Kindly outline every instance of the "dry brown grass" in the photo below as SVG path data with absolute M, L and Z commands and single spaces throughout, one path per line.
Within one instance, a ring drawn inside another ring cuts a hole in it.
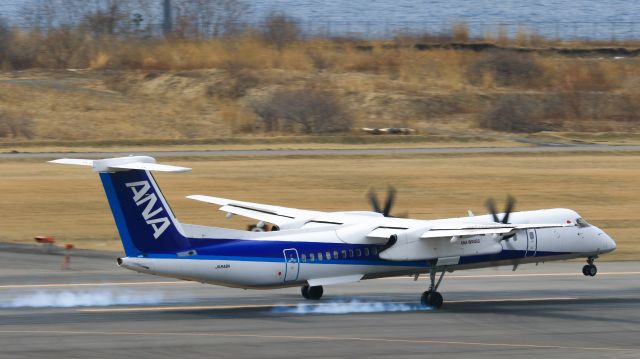
M 408 210 L 412 217 L 424 219 L 466 215 L 467 208 L 479 214 L 484 212 L 483 203 L 489 195 L 501 200 L 509 193 L 517 197 L 519 210 L 558 207 L 568 207 L 576 210 L 590 221 L 606 230 L 618 242 L 618 250 L 604 259 L 640 259 L 639 223 L 640 201 L 637 179 L 640 174 L 640 158 L 638 154 L 612 154 L 483 155 L 339 158 L 300 158 L 175 161 L 194 168 L 194 172 L 177 175 L 157 175 L 158 180 L 178 217 L 184 222 L 241 227 L 251 221 L 241 219 L 225 220 L 223 215 L 213 206 L 186 200 L 184 196 L 198 193 L 280 205 L 331 211 L 368 209 L 364 195 L 371 186 L 383 191 L 390 182 L 398 188 L 397 211 Z M 81 247 L 119 250 L 120 246 L 108 206 L 96 175 L 85 169 L 28 161 L 2 161 L 0 165 L 0 191 L 2 195 L 0 240 L 32 242 L 32 236 L 44 234 L 56 236 L 60 242 L 73 242 Z

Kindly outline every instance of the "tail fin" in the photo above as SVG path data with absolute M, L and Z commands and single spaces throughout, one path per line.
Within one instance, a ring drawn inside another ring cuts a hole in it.
M 189 239 L 183 234 L 179 223 L 176 219 L 150 172 L 151 171 L 178 172 L 190 171 L 189 168 L 157 164 L 154 158 L 145 156 L 131 156 L 99 160 L 64 159 L 49 161 L 54 163 L 92 166 L 94 171 L 99 173 L 103 185 L 127 256 L 143 256 L 149 253 L 174 253 L 190 249 Z

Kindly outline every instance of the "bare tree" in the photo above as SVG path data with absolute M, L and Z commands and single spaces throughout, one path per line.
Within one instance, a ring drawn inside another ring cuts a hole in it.
M 298 21 L 290 17 L 283 13 L 272 13 L 265 18 L 262 31 L 263 38 L 265 42 L 273 44 L 281 51 L 286 46 L 301 39 L 302 33 Z

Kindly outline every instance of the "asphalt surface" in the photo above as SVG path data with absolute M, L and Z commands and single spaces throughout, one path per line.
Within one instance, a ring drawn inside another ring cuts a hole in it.
M 422 358 L 430 356 L 488 358 L 554 357 L 571 358 L 640 358 L 640 262 L 599 262 L 599 275 L 593 278 L 581 276 L 581 262 L 569 262 L 522 266 L 515 273 L 509 268 L 462 271 L 447 275 L 440 289 L 446 299 L 443 308 L 437 311 L 422 308 L 416 304 L 426 285 L 424 277 L 417 282 L 407 277 L 366 281 L 352 285 L 326 287 L 324 299 L 312 304 L 302 299 L 297 288 L 267 291 L 247 291 L 173 280 L 134 273 L 115 267 L 115 254 L 84 252 L 72 257 L 71 270 L 60 270 L 62 256 L 0 245 L 0 358 L 140 358 L 163 357 L 190 358 L 277 358 L 288 357 L 321 358 L 356 358 L 367 357 Z
M 143 151 L 134 153 L 138 155 L 145 155 L 155 157 L 208 157 L 267 156 L 337 156 L 341 155 L 350 156 L 385 155 L 420 154 L 472 154 L 495 153 L 537 153 L 560 152 L 604 152 L 627 151 L 640 151 L 640 146 L 630 145 L 617 146 L 605 145 L 557 145 L 521 147 L 486 147 L 464 148 L 390 148 L 378 149 L 374 148 L 366 149 L 323 149 L 259 150 L 210 150 L 188 151 Z M 4 152 L 0 154 L 0 159 L 31 159 L 72 158 L 85 158 L 89 159 L 125 156 L 131 154 L 126 152 L 20 152 L 16 153 Z

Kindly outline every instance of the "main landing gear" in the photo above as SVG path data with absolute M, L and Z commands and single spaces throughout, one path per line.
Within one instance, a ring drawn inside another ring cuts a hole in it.
M 421 299 L 421 305 L 427 306 L 438 309 L 442 306 L 443 302 L 443 298 L 441 294 L 437 290 L 445 274 L 445 270 L 443 269 L 437 282 L 436 281 L 436 271 L 434 267 L 430 265 L 430 274 L 429 272 L 430 280 L 430 285 L 428 291 L 423 292 Z
M 314 300 L 318 300 L 322 297 L 323 293 L 323 287 L 321 286 L 315 286 L 303 285 L 305 286 L 301 287 L 301 292 L 302 296 L 306 299 Z
M 589 257 L 587 260 L 588 265 L 583 266 L 582 271 L 582 272 L 585 276 L 589 276 L 594 277 L 597 273 L 597 268 L 594 264 L 594 260 L 598 257 Z

